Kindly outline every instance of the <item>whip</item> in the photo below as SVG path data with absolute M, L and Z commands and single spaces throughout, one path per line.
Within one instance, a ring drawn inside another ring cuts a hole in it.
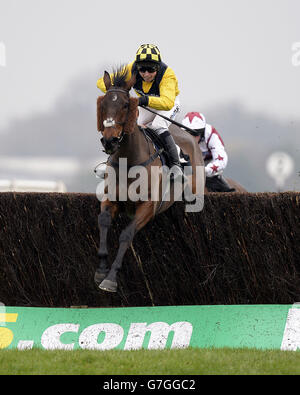
M 195 136 L 195 130 L 192 129 L 183 125 L 180 123 L 169 118 L 154 111 L 148 107 L 146 107 L 142 105 L 141 107 L 146 110 L 154 114 L 159 116 L 168 121 L 176 125 L 177 126 L 182 128 L 186 130 L 191 133 L 191 134 Z

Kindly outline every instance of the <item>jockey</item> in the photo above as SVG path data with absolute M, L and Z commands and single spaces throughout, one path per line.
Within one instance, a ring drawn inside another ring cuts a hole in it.
M 235 191 L 227 183 L 222 176 L 222 174 L 228 163 L 228 158 L 222 138 L 214 127 L 206 123 L 204 115 L 198 112 L 188 112 L 185 116 L 182 122 L 183 125 L 194 130 L 193 134 L 202 152 L 205 165 L 206 183 L 207 188 L 211 191 L 228 192 Z
M 159 137 L 163 147 L 169 155 L 169 164 L 175 179 L 178 175 L 182 175 L 182 171 L 179 156 L 175 142 L 168 129 L 170 122 L 146 110 L 145 107 L 153 108 L 157 114 L 163 115 L 173 120 L 179 111 L 179 96 L 178 81 L 174 72 L 169 66 L 162 62 L 160 52 L 157 46 L 150 44 L 143 44 L 137 49 L 135 60 L 126 66 L 128 71 L 128 81 L 134 72 L 136 75 L 136 82 L 133 87 L 139 97 L 139 114 L 137 122 L 141 127 L 150 127 Z M 107 92 L 102 77 L 97 82 L 97 87 L 104 92 Z

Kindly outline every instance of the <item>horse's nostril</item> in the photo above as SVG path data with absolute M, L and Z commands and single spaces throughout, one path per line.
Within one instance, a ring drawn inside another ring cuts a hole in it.
M 101 142 L 105 150 L 105 152 L 110 153 L 110 154 L 115 151 L 118 145 L 119 141 L 120 140 L 116 137 L 111 137 L 108 139 L 107 139 L 104 137 L 102 137 L 101 140 Z
M 113 137 L 111 140 L 111 144 L 114 145 L 118 143 L 119 141 L 120 140 L 116 137 Z
M 106 146 L 109 146 L 117 144 L 119 140 L 117 137 L 112 137 L 108 139 L 107 139 L 103 137 L 101 140 L 102 144 Z

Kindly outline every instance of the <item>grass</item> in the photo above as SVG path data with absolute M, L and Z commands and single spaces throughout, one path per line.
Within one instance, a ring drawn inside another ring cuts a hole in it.
M 34 349 L 21 351 L 17 350 L 0 350 L 0 374 L 13 375 L 48 375 L 135 375 L 217 375 L 300 375 L 300 352 L 269 350 L 265 351 L 253 349 L 195 349 L 189 348 L 176 350 L 147 350 L 125 351 L 120 350 L 102 351 L 76 350 L 71 351 Z

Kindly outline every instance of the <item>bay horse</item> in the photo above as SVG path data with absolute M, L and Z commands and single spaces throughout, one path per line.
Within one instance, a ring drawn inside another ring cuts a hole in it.
M 102 290 L 110 292 L 117 292 L 117 275 L 122 266 L 123 258 L 135 235 L 140 230 L 157 215 L 168 209 L 175 201 L 171 192 L 169 200 L 163 200 L 162 177 L 161 172 L 155 178 L 150 170 L 155 166 L 161 168 L 162 164 L 159 154 L 155 147 L 137 124 L 138 112 L 138 99 L 130 96 L 129 92 L 137 80 L 134 73 L 128 81 L 126 68 L 120 68 L 112 76 L 105 70 L 103 78 L 106 89 L 106 94 L 97 98 L 97 129 L 103 134 L 101 141 L 106 153 L 110 155 L 106 165 L 106 169 L 114 170 L 116 177 L 115 198 L 103 197 L 101 203 L 101 211 L 98 217 L 98 223 L 100 235 L 100 243 L 98 253 L 100 261 L 95 273 L 94 279 L 98 287 Z M 119 247 L 114 261 L 109 270 L 108 263 L 107 234 L 112 221 L 122 209 L 131 218 L 131 222 L 121 233 L 119 239 Z M 147 177 L 147 184 L 146 199 L 134 201 L 127 199 L 120 201 L 120 196 L 124 188 L 128 191 L 130 187 L 137 179 L 128 176 L 129 170 L 135 166 L 144 167 Z M 182 146 L 189 146 L 189 152 L 196 152 L 197 148 L 193 140 L 189 140 L 179 136 Z M 122 180 L 121 175 L 123 169 L 121 163 L 125 158 L 127 163 L 126 181 Z M 153 188 L 156 192 L 157 199 L 151 199 L 151 192 Z M 199 179 L 203 184 L 203 193 L 205 180 L 203 169 L 203 177 Z M 193 166 L 197 163 L 203 164 L 203 160 L 199 157 Z M 191 189 L 195 192 L 196 182 L 192 183 Z M 169 186 L 174 189 L 174 181 Z M 106 191 L 109 186 L 106 184 Z

